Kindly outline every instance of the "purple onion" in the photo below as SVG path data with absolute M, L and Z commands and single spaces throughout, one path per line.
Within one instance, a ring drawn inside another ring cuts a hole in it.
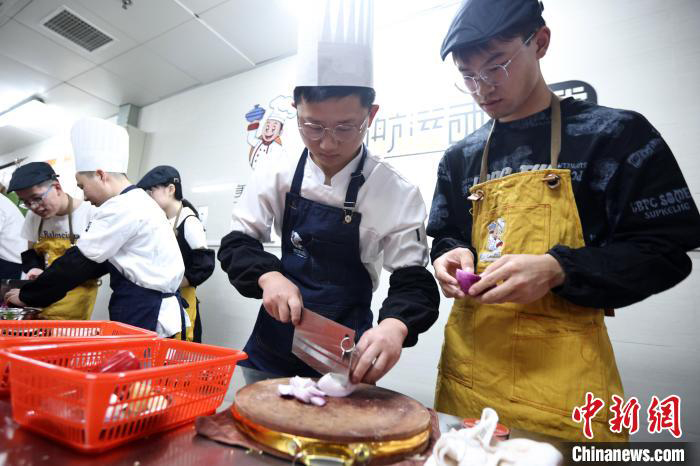
M 456 274 L 456 278 L 459 284 L 462 291 L 467 294 L 472 285 L 479 281 L 481 278 L 480 276 L 467 271 L 461 269 L 457 269 Z

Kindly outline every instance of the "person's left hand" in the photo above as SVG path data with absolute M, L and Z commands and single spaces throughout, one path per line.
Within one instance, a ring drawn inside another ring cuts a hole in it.
M 396 363 L 400 356 L 403 344 L 408 332 L 406 325 L 400 320 L 393 318 L 386 318 L 375 327 L 366 331 L 358 342 L 355 350 L 360 356 L 351 374 L 351 383 L 358 383 L 363 382 L 373 384 L 386 374 Z
M 4 297 L 6 304 L 10 304 L 14 305 L 18 307 L 24 307 L 27 305 L 21 301 L 19 297 L 20 289 L 12 289 L 7 292 Z
M 559 262 L 552 256 L 548 254 L 538 255 L 517 254 L 503 256 L 488 266 L 481 275 L 481 280 L 469 288 L 469 295 L 474 299 L 482 303 L 490 304 L 510 302 L 522 304 L 528 304 L 542 297 L 552 289 L 564 282 L 565 274 Z

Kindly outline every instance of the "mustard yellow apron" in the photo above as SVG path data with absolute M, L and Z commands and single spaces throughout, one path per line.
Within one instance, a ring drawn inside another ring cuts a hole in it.
M 189 317 L 190 321 L 190 325 L 186 329 L 186 341 L 193 341 L 194 333 L 194 325 L 197 314 L 197 305 L 196 290 L 194 286 L 180 287 L 180 293 L 183 299 L 188 303 L 188 307 L 185 308 L 185 311 Z M 178 340 L 182 337 L 180 331 L 171 338 Z
M 98 284 L 97 280 L 89 280 L 69 291 L 64 298 L 43 309 L 42 317 L 53 320 L 89 320 L 91 316 L 96 299 Z M 69 238 L 50 238 L 42 235 L 43 218 L 40 222 L 37 236 L 38 240 L 33 246 L 34 250 L 45 258 L 46 265 L 50 266 L 57 258 L 62 256 L 69 248 L 75 245 L 76 238 L 73 232 L 72 221 L 73 201 L 69 195 L 69 210 L 68 214 L 69 226 Z
M 190 324 L 186 329 L 186 341 L 193 341 L 194 337 L 194 327 L 198 309 L 196 293 L 196 288 L 192 286 L 180 287 L 180 293 L 183 299 L 188 303 L 188 307 L 185 308 L 185 311 L 188 315 L 190 320 Z M 178 237 L 177 225 L 182 209 L 182 204 L 177 213 L 174 224 L 173 229 L 175 236 Z M 181 332 L 179 332 L 171 338 L 178 340 L 181 338 Z
M 551 293 L 530 304 L 481 304 L 469 297 L 455 300 L 446 326 L 436 388 L 435 409 L 463 417 L 479 418 L 483 407 L 496 409 L 504 425 L 575 441 L 586 441 L 581 425 L 572 420 L 572 408 L 585 404 L 585 392 L 591 392 L 606 403 L 593 420 L 594 441 L 627 441 L 627 435 L 611 433 L 608 424 L 612 394 L 623 396 L 623 389 L 605 324 L 603 310 L 577 306 Z M 482 158 L 480 183 L 471 188 L 473 222 L 472 238 L 477 254 L 477 273 L 482 273 L 489 263 L 506 254 L 543 254 L 558 243 L 577 249 L 585 245 L 571 183 L 570 170 L 556 169 L 561 145 L 561 119 L 559 99 L 552 94 L 552 126 L 551 169 L 512 174 L 503 178 L 486 181 L 489 142 L 493 133 L 492 127 Z

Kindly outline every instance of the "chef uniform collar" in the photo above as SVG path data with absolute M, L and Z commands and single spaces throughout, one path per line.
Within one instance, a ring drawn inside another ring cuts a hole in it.
M 492 38 L 516 25 L 541 18 L 544 7 L 541 1 L 535 0 L 465 0 L 461 5 L 449 28 L 442 45 L 440 53 L 443 60 L 454 50 L 473 45 L 484 44 Z

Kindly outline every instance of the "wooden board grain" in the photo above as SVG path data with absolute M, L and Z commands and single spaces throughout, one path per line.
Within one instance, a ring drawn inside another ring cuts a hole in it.
M 405 439 L 427 430 L 430 422 L 430 414 L 424 406 L 412 398 L 384 388 L 363 384 L 350 396 L 343 398 L 327 397 L 327 404 L 322 407 L 302 403 L 295 399 L 283 398 L 278 394 L 277 385 L 288 383 L 288 378 L 267 380 L 246 386 L 238 391 L 235 398 L 235 406 L 239 414 L 256 424 L 280 432 L 342 443 L 366 441 L 383 441 Z

